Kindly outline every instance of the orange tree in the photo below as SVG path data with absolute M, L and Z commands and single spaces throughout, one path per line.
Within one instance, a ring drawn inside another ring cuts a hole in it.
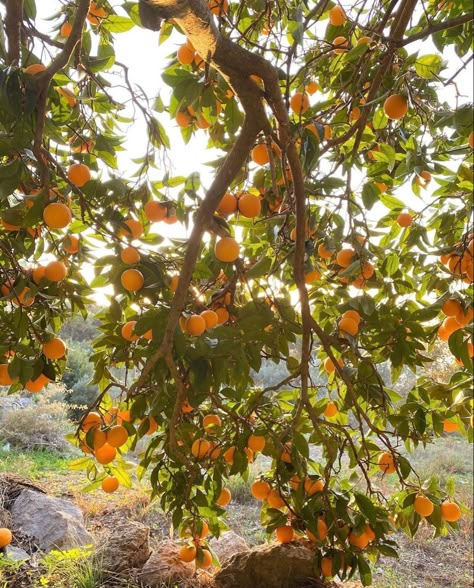
M 271 466 L 251 489 L 262 502 L 262 524 L 283 543 L 303 534 L 317 544 L 315 566 L 325 576 L 349 577 L 358 570 L 365 585 L 371 582 L 369 561 L 381 554 L 396 556 L 395 529 L 414 535 L 423 517 L 441 535 L 461 516 L 452 485 L 419 478 L 410 464 L 409 451 L 455 429 L 472 440 L 472 292 L 474 242 L 471 211 L 473 133 L 471 106 L 460 103 L 460 77 L 470 62 L 472 16 L 468 0 L 437 1 L 352 2 L 350 8 L 332 2 L 153 0 L 139 3 L 80 0 L 52 3 L 53 34 L 44 32 L 33 0 L 5 0 L 1 15 L 6 26 L 0 49 L 0 326 L 0 384 L 34 393 L 61 377 L 67 351 L 57 332 L 72 315 L 86 315 L 96 287 L 107 286 L 114 291 L 97 316 L 101 326 L 91 357 L 100 394 L 71 439 L 87 454 L 73 465 L 85 469 L 93 487 L 109 492 L 132 483 L 126 452 L 145 439 L 137 474 L 149 473 L 153 494 L 188 539 L 181 557 L 210 565 L 205 536 L 223 529 L 229 475 L 245 475 L 257 451 L 271 459 Z M 149 75 L 160 75 L 169 91 L 153 102 L 131 83 L 127 63 L 116 63 L 114 47 L 135 27 L 151 28 L 171 55 L 162 72 L 150 63 Z M 179 157 L 179 145 L 167 136 L 171 118 L 186 142 L 203 135 L 220 152 L 209 188 L 202 187 L 198 174 L 175 178 L 165 162 Z M 146 124 L 149 144 L 137 170 L 119 171 L 117 161 L 127 117 L 126 102 Z M 447 342 L 456 365 L 449 382 L 429 378 L 429 350 L 439 338 Z M 287 376 L 275 386 L 258 388 L 252 380 L 264 362 L 287 365 Z M 393 388 L 404 367 L 420 374 L 410 393 L 402 398 Z M 164 240 L 158 222 L 190 227 Z M 388 497 L 382 493 L 383 476 L 392 476 L 398 491 Z M 88 262 L 96 276 L 89 284 L 81 270 Z M 381 364 L 391 367 L 391 383 L 380 377 Z M 439 93 L 453 88 L 454 103 L 444 102 Z

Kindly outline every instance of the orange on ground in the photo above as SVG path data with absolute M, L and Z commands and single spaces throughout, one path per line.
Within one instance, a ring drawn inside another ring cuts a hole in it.
M 65 279 L 67 273 L 67 269 L 64 263 L 56 260 L 57 261 L 52 261 L 45 266 L 45 277 L 50 281 L 55 282 L 59 282 Z
M 231 237 L 224 237 L 216 242 L 214 252 L 215 250 L 215 255 L 218 260 L 224 262 L 233 262 L 239 257 L 240 247 L 236 240 Z
M 98 427 L 101 425 L 102 421 L 101 415 L 97 412 L 94 411 L 87 414 L 83 420 L 81 424 L 81 428 L 84 432 L 88 432 L 92 428 Z
M 447 316 L 455 317 L 458 313 L 462 312 L 462 307 L 460 302 L 456 299 L 447 299 L 443 304 L 441 308 L 442 312 Z
M 133 265 L 139 263 L 141 258 L 140 254 L 136 248 L 131 246 L 128 246 L 123 249 L 120 254 L 121 260 L 124 263 L 128 265 Z
M 329 357 L 325 359 L 324 363 L 324 367 L 325 371 L 329 374 L 333 373 L 335 370 L 335 366 L 332 360 Z M 337 358 L 337 362 L 341 368 L 342 366 L 343 368 L 344 364 L 342 358 Z
M 306 478 L 304 482 L 304 489 L 306 493 L 310 496 L 312 496 L 317 493 L 322 491 L 324 487 L 324 481 L 321 479 L 315 480 L 310 478 Z
M 209 568 L 212 564 L 212 555 L 210 551 L 206 549 L 202 549 L 201 552 L 201 558 L 196 558 L 196 567 L 201 569 L 205 569 Z
M 158 222 L 164 219 L 167 215 L 167 207 L 160 202 L 151 200 L 147 202 L 144 207 L 144 211 L 145 215 L 149 221 L 154 222 Z
M 359 327 L 357 322 L 351 318 L 345 317 L 347 318 L 341 318 L 338 325 L 340 335 L 344 336 L 347 333 L 354 336 L 358 333 Z
M 115 448 L 121 447 L 123 445 L 128 441 L 129 435 L 127 429 L 122 425 L 116 425 L 112 427 L 107 431 L 107 443 L 111 446 Z
M 198 439 L 193 442 L 191 449 L 191 452 L 194 457 L 198 459 L 203 459 L 210 452 L 211 446 L 209 442 L 205 439 Z
M 64 228 L 69 225 L 72 219 L 72 215 L 71 211 L 68 206 L 62 203 L 58 202 L 54 202 L 47 205 L 43 211 L 43 219 L 46 225 L 51 229 L 60 229 Z
M 446 521 L 450 522 L 454 522 L 458 521 L 461 517 L 461 510 L 459 506 L 455 503 L 450 501 L 446 501 L 441 504 L 441 518 Z
M 264 166 L 270 162 L 270 157 L 268 148 L 266 144 L 262 143 L 257 145 L 252 149 L 251 154 L 251 158 L 253 162 L 260 166 Z
M 49 341 L 45 342 L 42 347 L 42 351 L 45 356 L 49 359 L 54 360 L 64 357 L 67 348 L 65 343 L 59 338 L 55 337 Z
M 98 448 L 95 452 L 95 457 L 98 462 L 103 465 L 106 465 L 112 462 L 115 458 L 117 453 L 115 448 L 107 443 L 105 443 L 102 447 Z
M 413 505 L 415 511 L 421 516 L 425 517 L 430 516 L 433 512 L 434 506 L 430 499 L 424 496 L 420 495 L 415 498 Z
M 395 472 L 396 470 L 394 459 L 392 454 L 388 452 L 382 452 L 379 456 L 378 461 L 378 465 L 380 470 L 385 474 L 390 474 Z
M 276 530 L 276 538 L 278 542 L 283 544 L 288 543 L 294 540 L 295 535 L 293 527 L 286 525 L 287 526 L 278 527 Z
M 195 53 L 186 43 L 178 49 L 177 54 L 177 59 L 181 65 L 189 65 L 193 63 Z
M 237 199 L 234 195 L 228 192 L 224 195 L 219 204 L 217 208 L 222 214 L 229 215 L 235 212 L 237 209 L 238 204 Z
M 398 225 L 403 228 L 409 227 L 413 223 L 413 218 L 410 213 L 406 212 L 403 212 L 398 215 L 397 220 Z
M 80 188 L 84 186 L 91 178 L 91 173 L 89 168 L 87 165 L 80 163 L 75 163 L 70 166 L 67 172 L 67 176 L 71 183 Z
M 184 562 L 189 563 L 195 560 L 197 554 L 197 550 L 195 545 L 193 544 L 186 544 L 181 547 L 179 551 L 179 558 Z
M 11 543 L 12 539 L 12 534 L 9 528 L 0 528 L 0 548 L 3 548 L 7 546 Z
M 124 289 L 128 291 L 136 292 L 142 288 L 144 284 L 144 279 L 143 275 L 139 270 L 133 269 L 126 269 L 121 275 L 121 283 Z
M 186 332 L 192 336 L 198 336 L 202 334 L 206 329 L 206 322 L 204 318 L 200 315 L 195 314 L 189 317 L 186 322 Z
M 216 501 L 216 504 L 222 507 L 224 507 L 228 505 L 231 501 L 232 497 L 230 490 L 226 488 L 223 488 L 219 496 Z
M 266 444 L 266 441 L 264 436 L 259 436 L 251 434 L 247 442 L 247 447 L 254 452 L 261 452 L 264 448 Z
M 351 248 L 346 248 L 339 251 L 336 256 L 336 263 L 340 266 L 345 268 L 349 266 L 354 261 L 356 256 L 356 252 Z
M 238 202 L 238 207 L 239 213 L 243 216 L 247 218 L 253 218 L 257 217 L 260 213 L 261 209 L 261 203 L 260 198 L 249 193 L 244 193 L 239 197 Z
M 215 431 L 222 426 L 222 421 L 219 416 L 214 414 L 209 414 L 211 415 L 207 415 L 203 418 L 202 425 L 205 431 L 209 433 L 215 432 Z
M 335 5 L 329 12 L 329 17 L 330 23 L 334 26 L 340 26 L 346 22 L 347 18 L 345 12 L 341 6 Z
M 403 95 L 399 94 L 395 94 L 390 96 L 385 100 L 384 105 L 384 111 L 386 115 L 389 119 L 395 120 L 399 120 L 407 113 L 408 109 L 408 101 Z
M 290 102 L 290 108 L 294 113 L 299 115 L 304 114 L 308 110 L 310 106 L 310 102 L 307 94 L 302 92 L 297 92 L 291 97 Z
M 139 336 L 136 334 L 134 332 L 136 321 L 128 321 L 122 326 L 121 331 L 121 336 L 128 341 L 132 342 L 138 340 Z
M 337 415 L 339 411 L 337 405 L 333 402 L 328 402 L 324 411 L 323 414 L 326 418 L 331 418 Z
M 215 311 L 211 310 L 204 310 L 204 311 L 200 313 L 200 316 L 204 319 L 206 326 L 206 330 L 211 329 L 217 325 L 218 323 L 218 316 Z
M 253 483 L 251 487 L 251 493 L 253 497 L 259 500 L 265 500 L 268 496 L 271 491 L 271 488 L 267 481 L 260 480 Z
M 107 476 L 107 477 L 103 479 L 101 484 L 102 488 L 103 491 L 107 493 L 112 493 L 116 491 L 118 489 L 119 485 L 119 480 L 114 476 Z
M 63 250 L 67 253 L 73 254 L 78 252 L 80 243 L 79 239 L 76 235 L 68 234 L 65 238 L 63 242 Z
M 458 424 L 447 419 L 446 418 L 443 422 L 443 431 L 448 433 L 457 432 L 459 428 Z
M 16 379 L 11 378 L 8 371 L 8 364 L 0 364 L 0 386 L 9 386 L 13 384 L 16 380 Z

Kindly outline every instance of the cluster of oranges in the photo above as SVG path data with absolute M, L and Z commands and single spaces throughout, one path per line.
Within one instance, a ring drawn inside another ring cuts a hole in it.
M 260 215 L 261 209 L 261 200 L 259 196 L 256 196 L 248 192 L 241 192 L 234 194 L 228 192 L 223 197 L 218 205 L 217 210 L 223 215 L 228 216 L 237 212 L 242 216 L 251 219 L 255 218 Z
M 182 561 L 189 563 L 194 561 L 197 568 L 206 569 L 212 565 L 213 558 L 210 550 L 202 546 L 202 541 L 209 535 L 209 528 L 208 524 L 205 520 L 201 520 L 193 529 L 185 529 L 183 535 L 187 540 L 186 544 L 182 545 L 179 551 L 179 556 Z

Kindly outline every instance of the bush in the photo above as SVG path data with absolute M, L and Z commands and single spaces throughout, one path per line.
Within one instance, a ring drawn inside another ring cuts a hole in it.
M 26 403 L 17 402 L 14 405 L 0 411 L 0 442 L 7 443 L 19 448 L 28 450 L 42 448 L 59 451 L 64 451 L 71 448 L 65 439 L 66 434 L 72 430 L 72 424 L 68 418 L 68 404 L 51 398 L 57 394 L 57 390 L 53 388 L 33 398 L 29 398 L 30 402 Z
M 93 369 L 92 365 L 89 361 L 91 350 L 88 345 L 79 346 L 75 346 L 72 341 L 68 341 L 68 348 L 67 365 L 62 379 L 67 389 L 64 394 L 64 399 L 69 404 L 68 415 L 74 422 L 79 420 L 89 405 L 94 401 L 97 395 L 97 386 L 88 384 L 93 376 Z

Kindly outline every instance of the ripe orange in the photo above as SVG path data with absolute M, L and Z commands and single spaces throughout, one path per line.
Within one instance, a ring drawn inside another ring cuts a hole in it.
M 403 118 L 406 114 L 408 110 L 408 101 L 403 95 L 399 94 L 395 94 L 390 96 L 385 100 L 384 105 L 384 111 L 386 115 L 389 119 L 396 120 Z
M 51 229 L 60 229 L 64 228 L 69 225 L 72 219 L 72 214 L 68 206 L 62 203 L 58 202 L 53 202 L 46 206 L 43 212 L 43 219 L 46 225 Z
M 353 532 L 350 533 L 348 537 L 348 542 L 352 545 L 357 547 L 361 549 L 365 549 L 369 543 L 370 541 L 369 536 L 368 536 L 365 532 L 365 531 L 358 535 Z
M 306 478 L 304 482 L 304 489 L 306 493 L 310 496 L 312 496 L 317 493 L 322 491 L 325 485 L 323 480 L 321 479 L 315 480 L 311 478 Z
M 397 220 L 398 225 L 403 228 L 409 227 L 413 223 L 413 218 L 410 213 L 406 212 L 405 212 L 398 214 Z
M 269 506 L 273 508 L 278 509 L 282 508 L 286 506 L 286 504 L 279 491 L 274 489 L 271 489 L 267 496 L 266 500 L 267 500 Z
M 310 106 L 310 102 L 307 94 L 302 92 L 297 92 L 291 97 L 290 102 L 290 109 L 295 113 L 299 115 L 304 114 L 308 110 Z
M 97 2 L 91 1 L 89 12 L 87 16 L 87 20 L 94 25 L 99 25 L 102 19 L 107 17 L 107 11 L 103 7 L 99 7 Z
M 234 195 L 230 193 L 226 193 L 221 200 L 217 208 L 222 214 L 229 215 L 233 213 L 237 210 L 237 199 Z
M 44 387 L 46 385 L 50 382 L 50 379 L 43 375 L 45 374 L 41 374 L 34 380 L 28 380 L 25 385 L 26 390 L 32 393 L 37 393 L 41 391 Z
M 94 411 L 87 414 L 83 420 L 81 424 L 81 428 L 84 432 L 88 432 L 92 428 L 98 427 L 102 424 L 102 419 L 101 415 L 97 412 Z
M 215 243 L 215 255 L 218 260 L 224 262 L 233 262 L 239 257 L 240 247 L 236 240 L 231 237 L 224 237 Z
M 209 8 L 213 15 L 221 16 L 227 13 L 229 8 L 229 5 L 228 0 L 210 0 L 209 3 Z
M 45 267 L 40 265 L 38 265 L 33 269 L 32 274 L 32 279 L 35 284 L 39 284 L 41 280 L 45 277 Z
M 360 118 L 361 114 L 361 111 L 359 107 L 357 106 L 355 106 L 351 109 L 349 117 L 351 121 L 356 121 Z
M 129 435 L 127 429 L 122 425 L 116 425 L 112 427 L 107 431 L 107 443 L 113 447 L 117 448 L 122 446 L 128 441 Z
M 283 544 L 288 543 L 294 540 L 295 535 L 294 530 L 291 526 L 287 525 L 286 526 L 278 527 L 276 530 L 276 538 L 278 542 Z
M 24 69 L 24 73 L 31 75 L 35 75 L 42 72 L 46 70 L 46 66 L 41 63 L 37 63 L 29 65 L 25 68 Z
M 415 499 L 413 505 L 415 511 L 421 516 L 425 517 L 430 516 L 433 512 L 434 506 L 430 499 L 422 495 L 418 495 Z
M 335 48 L 334 51 L 335 54 L 341 54 L 348 50 L 349 43 L 347 39 L 343 36 L 339 36 L 334 39 L 332 43 Z
M 326 248 L 325 244 L 321 243 L 318 247 L 317 251 L 319 256 L 326 259 L 330 259 L 333 255 L 334 252 Z
M 446 501 L 441 504 L 441 518 L 446 521 L 450 522 L 454 522 L 458 521 L 461 517 L 461 510 L 459 506 L 455 503 L 450 501 Z
M 176 122 L 180 127 L 185 128 L 189 127 L 192 123 L 192 119 L 191 115 L 187 112 L 183 111 L 178 111 L 176 114 Z
M 70 35 L 72 31 L 72 24 L 69 22 L 67 21 L 63 23 L 60 29 L 60 35 L 65 38 L 68 38 Z
M 231 501 L 232 497 L 230 490 L 226 488 L 223 488 L 217 500 L 216 499 L 216 504 L 222 507 L 224 507 L 228 505 Z
M 328 402 L 324 411 L 323 414 L 326 418 L 331 418 L 337 415 L 339 411 L 337 405 L 333 402 Z
M 362 264 L 362 268 L 361 273 L 359 277 L 361 277 L 365 279 L 363 280 L 367 280 L 371 278 L 375 272 L 375 269 L 372 263 L 366 260 Z
M 0 364 L 0 386 L 9 386 L 13 384 L 13 383 L 17 380 L 10 377 L 8 369 L 8 364 Z
M 177 288 L 179 279 L 180 278 L 176 275 L 174 275 L 170 277 L 169 289 L 173 292 L 175 292 Z
M 342 318 L 349 318 L 353 320 L 359 325 L 361 321 L 361 317 L 359 313 L 355 310 L 350 309 L 346 311 L 342 314 Z
M 346 248 L 339 251 L 336 256 L 336 263 L 340 266 L 344 268 L 349 267 L 354 260 L 356 256 L 356 252 L 351 248 Z
M 151 201 L 147 202 L 144 207 L 144 211 L 145 215 L 149 221 L 154 222 L 158 222 L 164 219 L 167 215 L 167 207 L 161 203 L 157 201 Z
M 372 38 L 367 36 L 363 36 L 357 40 L 357 45 L 368 44 L 372 43 Z M 370 88 L 370 83 L 369 86 Z
M 312 95 L 318 91 L 319 89 L 319 85 L 317 82 L 313 81 L 310 81 L 305 87 L 305 92 L 310 95 Z
M 455 422 L 453 422 L 447 419 L 446 418 L 443 422 L 443 431 L 449 433 L 455 432 L 458 431 L 459 425 Z
M 268 148 L 266 144 L 262 143 L 257 145 L 252 149 L 251 154 L 251 158 L 253 162 L 260 166 L 264 166 L 270 162 L 270 157 Z
M 206 326 L 206 330 L 214 328 L 218 323 L 218 317 L 217 313 L 212 310 L 205 310 L 199 315 L 204 319 Z
M 12 534 L 9 528 L 0 528 L 0 548 L 3 548 L 9 545 L 12 541 Z
M 142 419 L 141 423 L 146 422 L 147 422 L 148 426 L 148 428 L 145 434 L 146 435 L 151 435 L 156 432 L 158 428 L 158 424 L 154 417 L 152 416 L 148 416 L 143 419 Z
M 449 316 L 443 321 L 442 325 L 448 335 L 448 338 L 453 333 L 458 330 L 462 328 L 462 325 L 457 321 L 455 317 L 451 316 Z
M 97 462 L 103 465 L 106 465 L 112 462 L 115 458 L 117 453 L 115 447 L 113 447 L 107 443 L 106 443 L 95 451 L 95 455 Z
M 194 457 L 198 459 L 203 459 L 209 452 L 211 448 L 209 441 L 205 439 L 198 439 L 193 442 L 191 449 L 191 452 Z
M 65 98 L 71 108 L 74 108 L 77 103 L 77 101 L 75 95 L 73 91 L 66 87 L 55 87 L 55 89 L 58 93 L 59 94 Z
M 188 65 L 192 64 L 194 59 L 195 53 L 186 43 L 178 49 L 177 54 L 177 59 L 180 64 L 184 65 Z
M 261 500 L 265 500 L 268 496 L 271 491 L 271 486 L 265 481 L 261 480 L 253 483 L 251 487 L 251 493 L 256 499 Z
M 101 485 L 104 492 L 108 493 L 112 493 L 116 491 L 118 489 L 119 485 L 119 480 L 114 476 L 107 476 L 107 477 L 103 479 Z
M 59 282 L 65 279 L 67 273 L 67 269 L 64 263 L 56 260 L 57 261 L 52 261 L 45 266 L 45 276 L 49 281 L 54 282 Z
M 222 307 L 220 307 L 215 310 L 215 312 L 218 318 L 218 323 L 219 325 L 227 323 L 230 317 L 230 315 L 226 308 Z
M 318 270 L 314 270 L 307 272 L 304 276 L 304 280 L 306 284 L 311 284 L 320 279 L 321 279 L 322 275 Z
M 354 336 L 358 333 L 359 327 L 356 321 L 351 318 L 347 317 L 345 318 L 341 318 L 338 325 L 340 336 L 344 336 L 347 334 Z
M 247 447 L 253 451 L 254 452 L 261 452 L 264 448 L 266 444 L 266 440 L 264 436 L 259 436 L 251 434 L 247 442 Z
M 119 231 L 119 236 L 124 237 L 128 239 L 140 239 L 143 234 L 144 230 L 143 226 L 141 222 L 132 218 L 124 220 L 123 224 L 126 227 L 122 227 Z
M 239 213 L 243 216 L 247 218 L 253 218 L 257 217 L 260 213 L 261 209 L 261 203 L 260 198 L 249 193 L 244 193 L 239 197 L 238 202 L 238 207 Z
M 426 170 L 422 170 L 419 175 L 416 176 L 415 181 L 420 187 L 424 188 L 428 185 L 432 178 L 431 173 Z
M 385 474 L 390 474 L 396 472 L 396 469 L 394 459 L 391 453 L 387 452 L 382 452 L 379 456 L 378 461 L 378 465 L 380 470 Z
M 471 131 L 468 138 L 468 143 L 471 148 L 474 148 L 474 131 Z
M 202 549 L 201 552 L 201 557 L 196 558 L 196 567 L 201 569 L 205 569 L 209 568 L 212 564 L 212 555 L 210 551 L 206 549 Z M 223 0 L 226 1 L 228 0 Z
M 70 234 L 67 234 L 63 242 L 63 250 L 67 253 L 73 254 L 78 252 L 80 244 L 79 238 L 74 235 Z
M 136 321 L 128 321 L 122 326 L 121 331 L 121 336 L 128 341 L 132 342 L 138 340 L 139 336 L 134 333 L 135 325 L 136 325 Z
M 98 428 L 96 428 L 95 430 L 94 428 L 93 439 L 92 447 L 95 451 L 96 450 L 102 447 L 107 441 L 107 437 L 106 433 Z
M 68 178 L 73 185 L 80 188 L 84 186 L 91 178 L 91 173 L 89 168 L 87 165 L 80 163 L 75 163 L 70 166 L 67 173 Z
M 326 538 L 328 534 L 328 528 L 323 518 L 318 518 L 317 525 L 318 537 L 311 532 L 307 528 L 306 532 L 307 538 L 314 542 L 323 542 Z
M 329 17 L 330 23 L 334 26 L 340 26 L 346 22 L 347 18 L 345 13 L 342 7 L 336 4 L 329 12 Z
M 326 358 L 323 365 L 326 372 L 329 374 L 333 373 L 335 370 L 335 366 L 330 357 Z M 337 362 L 341 368 L 342 366 L 343 368 L 344 364 L 342 358 L 337 358 Z
M 47 342 L 43 343 L 42 350 L 43 354 L 49 359 L 54 360 L 62 358 L 65 354 L 67 349 L 66 344 L 59 338 L 56 337 Z
M 195 545 L 193 544 L 186 544 L 181 547 L 179 551 L 179 558 L 184 562 L 189 563 L 195 560 L 197 554 L 197 550 Z
M 141 258 L 140 254 L 136 248 L 131 246 L 127 246 L 121 251 L 120 255 L 122 262 L 128 265 L 133 265 L 139 263 Z
M 139 270 L 133 269 L 126 269 L 121 275 L 121 283 L 124 289 L 128 291 L 136 292 L 142 288 L 144 284 L 144 279 L 143 275 Z
M 193 336 L 198 336 L 202 334 L 206 329 L 206 322 L 204 318 L 200 315 L 194 314 L 189 317 L 186 322 L 186 332 Z
M 335 575 L 335 572 L 333 572 L 333 561 L 331 558 L 327 557 L 323 557 L 321 560 L 321 572 L 324 577 L 331 577 Z
M 215 431 L 222 426 L 222 421 L 219 416 L 214 414 L 209 414 L 211 415 L 207 415 L 203 418 L 202 425 L 205 431 L 209 433 L 215 432 Z
M 460 303 L 457 299 L 447 299 L 443 304 L 441 308 L 442 312 L 447 316 L 455 316 L 459 313 L 462 312 L 462 307 Z

